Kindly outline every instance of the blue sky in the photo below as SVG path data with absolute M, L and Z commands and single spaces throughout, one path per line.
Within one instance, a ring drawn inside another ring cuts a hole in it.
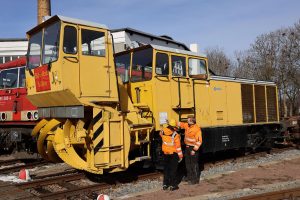
M 93 21 L 107 25 L 110 28 L 117 28 L 130 27 L 157 35 L 167 34 L 177 40 L 187 44 L 194 43 L 198 43 L 201 51 L 209 47 L 213 47 L 217 46 L 224 49 L 229 56 L 233 56 L 235 51 L 248 49 L 258 35 L 276 30 L 283 27 L 287 27 L 292 25 L 300 19 L 300 0 L 105 0 L 51 0 L 52 11 L 52 15 L 58 14 L 70 17 Z M 26 38 L 25 32 L 37 24 L 37 0 L 12 0 L 8 1 L 1 1 L 0 24 L 0 38 Z

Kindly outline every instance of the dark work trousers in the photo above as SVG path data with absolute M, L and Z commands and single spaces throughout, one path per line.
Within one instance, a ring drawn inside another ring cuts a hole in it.
M 191 151 L 193 150 L 193 146 L 188 146 L 190 147 L 186 147 L 185 152 L 185 161 L 187 173 L 187 180 L 194 184 L 199 183 L 199 174 L 200 176 L 198 160 L 199 152 L 197 151 L 196 150 L 195 155 L 191 155 Z
M 163 185 L 169 186 L 173 186 L 173 187 L 177 186 L 176 175 L 179 158 L 177 153 L 172 153 L 174 154 L 164 154 L 164 174 Z

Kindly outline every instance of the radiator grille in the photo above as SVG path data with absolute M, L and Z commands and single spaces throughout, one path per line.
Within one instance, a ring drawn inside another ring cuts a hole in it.
M 256 117 L 256 122 L 266 122 L 266 107 L 265 90 L 265 86 L 257 85 L 255 85 L 255 99 Z
M 253 86 L 251 85 L 246 84 L 242 84 L 241 86 L 242 104 L 243 124 L 244 123 L 253 123 L 254 121 L 254 114 L 253 97 Z
M 267 87 L 267 96 L 268 112 L 268 120 L 271 121 L 277 121 L 277 111 L 276 94 L 276 87 L 268 86 Z

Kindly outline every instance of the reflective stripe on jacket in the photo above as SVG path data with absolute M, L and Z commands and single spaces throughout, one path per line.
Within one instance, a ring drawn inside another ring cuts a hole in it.
M 177 153 L 180 158 L 184 157 L 183 156 L 182 149 L 181 150 L 180 135 L 175 131 L 170 130 L 172 129 L 166 128 L 162 128 L 164 129 L 160 132 L 160 136 L 162 137 L 162 149 L 165 155 L 166 154 L 170 154 Z
M 185 129 L 185 136 L 184 141 L 187 146 L 192 146 L 194 147 L 193 150 L 196 151 L 199 149 L 202 143 L 202 133 L 200 127 L 196 124 L 189 126 L 188 123 L 179 122 L 178 125 L 181 128 Z

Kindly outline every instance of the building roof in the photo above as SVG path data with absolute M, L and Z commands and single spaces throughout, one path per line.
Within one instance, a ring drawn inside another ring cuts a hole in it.
M 154 39 L 162 41 L 167 41 L 165 42 L 170 43 L 180 46 L 178 47 L 183 47 L 184 49 L 189 51 L 190 49 L 183 43 L 176 41 L 172 39 L 171 38 L 171 37 L 163 35 L 164 36 L 157 36 L 152 34 L 137 30 L 132 28 L 126 27 L 127 28 L 113 29 L 112 28 L 111 32 L 118 32 L 123 31 L 127 32 L 131 34 L 135 34 L 145 36 L 151 38 L 149 39 Z
M 27 41 L 27 39 L 25 38 L 0 38 L 0 42 L 16 42 L 23 41 Z

